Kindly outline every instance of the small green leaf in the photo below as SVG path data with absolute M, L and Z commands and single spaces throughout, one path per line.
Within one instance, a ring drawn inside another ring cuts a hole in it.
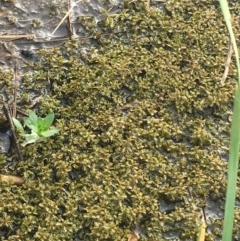
M 24 120 L 24 124 L 32 130 L 36 132 L 39 132 L 38 126 L 37 124 L 38 118 L 36 114 L 32 111 L 30 109 L 29 113 L 29 117 L 25 117 Z
M 13 117 L 12 119 L 15 126 L 18 132 L 23 133 L 25 133 L 22 125 L 17 119 Z
M 43 118 L 38 118 L 37 122 L 38 132 L 40 132 L 48 130 L 48 126 L 47 128 L 45 122 Z
M 37 124 L 38 116 L 35 114 L 36 113 L 30 110 L 28 113 L 29 117 L 28 118 L 33 124 Z
M 25 139 L 25 140 L 22 144 L 22 146 L 27 146 L 25 145 L 33 143 L 35 142 L 41 138 L 36 132 L 32 132 L 31 134 L 26 134 L 24 135 Z
M 52 124 L 55 116 L 53 112 L 49 113 L 44 119 L 45 127 L 46 129 L 44 130 L 48 130 L 49 128 Z
M 27 121 L 26 123 L 25 121 L 25 125 L 31 129 L 31 130 L 35 132 L 39 132 L 38 126 L 37 126 L 33 124 L 31 124 Z
M 45 137 L 49 137 L 59 132 L 61 130 L 59 128 L 56 128 L 49 130 L 42 132 L 41 131 L 41 136 Z

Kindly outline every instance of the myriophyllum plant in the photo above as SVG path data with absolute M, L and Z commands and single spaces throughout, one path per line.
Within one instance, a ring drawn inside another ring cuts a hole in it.
M 24 118 L 24 128 L 23 126 L 20 122 L 20 121 L 15 118 L 12 118 L 14 124 L 17 130 L 20 135 L 21 136 L 25 138 L 25 141 L 20 145 L 25 146 L 28 144 L 43 140 L 46 138 L 51 136 L 59 132 L 60 128 L 53 128 L 49 129 L 52 124 L 55 116 L 53 112 L 49 113 L 45 118 L 38 117 L 33 111 L 29 111 L 28 115 L 29 116 Z M 31 130 L 30 134 L 25 132 L 24 129 L 25 125 L 26 126 Z

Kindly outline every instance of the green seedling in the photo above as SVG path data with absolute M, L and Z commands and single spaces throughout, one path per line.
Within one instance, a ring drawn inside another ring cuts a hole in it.
M 49 129 L 53 122 L 55 116 L 53 112 L 49 113 L 45 118 L 38 117 L 33 111 L 29 111 L 29 116 L 24 118 L 24 126 L 27 126 L 31 131 L 30 135 L 24 131 L 24 128 L 20 122 L 20 121 L 15 118 L 12 118 L 15 126 L 20 135 L 21 136 L 25 138 L 25 140 L 22 144 L 22 146 L 26 146 L 28 144 L 43 140 L 46 138 L 51 136 L 59 132 L 60 129 L 58 128 Z

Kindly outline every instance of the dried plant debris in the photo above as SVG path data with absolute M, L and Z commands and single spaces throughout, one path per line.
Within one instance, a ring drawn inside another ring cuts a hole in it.
M 12 182 L 14 184 L 20 185 L 24 183 L 24 182 L 23 178 L 17 176 L 7 175 L 2 175 L 1 173 L 0 177 L 0 181 L 5 182 Z
M 91 241 L 95 240 L 114 241 L 127 240 L 136 223 L 147 215 L 150 218 L 141 225 L 149 240 L 196 240 L 202 221 L 201 209 L 207 212 L 208 199 L 214 202 L 224 201 L 226 182 L 227 157 L 229 142 L 229 130 L 236 70 L 232 63 L 229 68 L 228 79 L 223 86 L 221 83 L 228 46 L 228 36 L 219 8 L 218 1 L 209 0 L 195 1 L 190 0 L 178 1 L 172 0 L 165 4 L 165 13 L 152 5 L 150 10 L 146 11 L 146 1 L 123 1 L 120 13 L 112 14 L 98 22 L 90 17 L 82 17 L 82 22 L 88 30 L 87 38 L 79 40 L 73 38 L 61 47 L 39 51 L 37 60 L 24 67 L 32 70 L 23 75 L 19 86 L 20 90 L 17 102 L 24 112 L 31 107 L 32 95 L 42 97 L 34 108 L 39 117 L 54 111 L 56 124 L 60 129 L 59 134 L 47 139 L 45 143 L 38 142 L 23 148 L 23 160 L 16 165 L 0 155 L 0 163 L 2 167 L 11 170 L 24 177 L 25 183 L 17 188 L 1 183 L 1 196 L 0 233 L 3 240 L 39 240 L 43 241 L 74 240 Z M 216 240 L 220 238 L 222 221 L 220 214 L 218 219 L 207 218 L 205 240 Z M 239 2 L 232 1 L 233 23 L 239 35 Z M 240 240 L 239 232 L 240 216 L 236 208 L 235 228 L 233 240 Z M 5 73 L 0 71 L 0 81 L 10 88 L 12 79 Z M 217 212 L 222 212 L 221 204 Z M 238 191 L 237 202 L 240 196 Z M 143 236 L 141 240 L 148 239 Z

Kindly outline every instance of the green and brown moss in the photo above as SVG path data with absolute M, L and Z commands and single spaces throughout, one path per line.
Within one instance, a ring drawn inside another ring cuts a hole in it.
M 117 15 L 110 16 L 98 23 L 98 30 L 89 28 L 89 38 L 78 40 L 73 39 L 58 49 L 40 51 L 38 62 L 29 65 L 33 71 L 31 75 L 25 75 L 23 79 L 24 96 L 34 90 L 40 95 L 45 93 L 45 88 L 48 84 L 51 88 L 35 107 L 40 116 L 52 111 L 56 114 L 56 124 L 62 128 L 60 134 L 41 143 L 37 143 L 24 148 L 24 160 L 5 172 L 24 176 L 25 184 L 20 187 L 12 188 L 5 184 L 1 183 L 1 214 L 0 223 L 3 240 L 48 240 L 107 240 L 111 241 L 126 240 L 130 230 L 136 222 L 145 217 L 149 217 L 143 225 L 149 236 L 155 240 L 163 240 L 163 234 L 172 230 L 178 231 L 182 240 L 194 240 L 201 220 L 201 209 L 205 204 L 207 196 L 214 200 L 225 198 L 225 181 L 229 126 L 235 81 L 236 70 L 231 67 L 230 74 L 224 86 L 220 85 L 228 43 L 227 33 L 217 1 L 186 1 L 170 1 L 166 6 L 166 14 L 153 7 L 147 11 L 145 1 L 125 1 L 123 11 Z M 171 202 L 179 202 L 179 206 L 170 212 L 160 212 L 159 205 L 161 199 Z M 212 234 L 207 234 L 206 240 L 213 240 L 221 234 L 216 229 Z M 237 11 L 240 7 L 238 3 L 234 3 L 235 16 L 234 21 L 238 21 Z M 87 26 L 94 26 L 92 18 L 86 17 Z M 239 233 L 235 229 L 235 239 L 239 240 Z M 25 109 L 30 107 L 23 98 Z M 239 224 L 239 214 L 235 219 Z M 221 228 L 221 221 L 216 227 Z M 2 170 L 5 165 L 1 162 Z

